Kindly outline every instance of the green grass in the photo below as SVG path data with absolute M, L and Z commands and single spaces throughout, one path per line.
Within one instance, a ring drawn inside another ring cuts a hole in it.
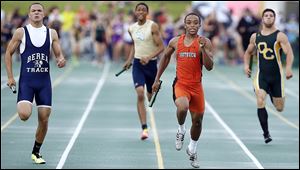
M 167 13 L 172 16 L 173 16 L 173 20 L 179 17 L 184 11 L 186 7 L 186 6 L 191 4 L 191 1 L 172 1 L 174 2 L 166 1 L 144 1 L 145 3 L 149 5 L 150 11 L 154 11 L 159 9 L 162 4 L 164 4 L 166 8 Z M 107 12 L 107 5 L 102 3 L 100 2 L 102 1 L 83 1 L 85 2 L 79 1 L 35 1 L 37 2 L 41 2 L 47 10 L 51 7 L 56 5 L 57 6 L 58 6 L 61 11 L 64 9 L 65 4 L 69 3 L 72 7 L 72 8 L 75 12 L 81 4 L 84 4 L 89 11 L 98 3 L 100 4 L 99 7 L 99 11 L 102 12 Z M 20 13 L 25 16 L 28 12 L 28 8 L 34 1 L 1 1 L 1 6 L 3 10 L 7 13 L 8 13 L 12 12 L 16 7 L 20 8 Z M 124 7 L 125 11 L 134 10 L 135 6 L 139 1 L 134 1 L 133 3 Z

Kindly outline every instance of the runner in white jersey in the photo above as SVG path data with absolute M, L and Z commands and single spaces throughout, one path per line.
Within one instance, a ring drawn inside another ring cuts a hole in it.
M 47 28 L 43 25 L 44 11 L 43 5 L 39 3 L 32 3 L 29 8 L 29 18 L 30 24 L 22 28 L 18 28 L 15 32 L 7 48 L 5 56 L 5 60 L 8 79 L 7 85 L 11 87 L 16 85 L 13 75 L 12 68 L 12 55 L 18 47 L 20 48 L 21 60 L 21 67 L 18 90 L 17 111 L 21 120 L 25 121 L 31 117 L 33 100 L 34 98 L 38 109 L 38 124 L 35 141 L 31 157 L 35 164 L 45 164 L 46 162 L 42 157 L 40 153 L 40 149 L 46 135 L 48 127 L 48 120 L 51 112 L 52 100 L 52 89 L 51 85 L 49 61 L 51 47 L 56 57 L 57 65 L 60 68 L 64 67 L 66 62 L 61 50 L 57 32 L 54 30 Z
M 124 68 L 128 69 L 132 63 L 132 59 L 134 58 L 132 76 L 133 74 L 133 82 L 136 90 L 137 96 L 137 105 L 139 116 L 140 121 L 142 128 L 141 139 L 144 140 L 148 138 L 148 131 L 146 117 L 146 110 L 144 102 L 144 86 L 146 83 L 148 101 L 150 100 L 152 95 L 152 86 L 154 82 L 157 70 L 157 56 L 164 50 L 163 41 L 161 37 L 158 25 L 152 21 L 147 19 L 149 9 L 146 3 L 140 3 L 136 5 L 135 12 L 138 21 L 129 27 L 129 33 L 133 41 L 134 46 L 131 51 L 129 55 L 127 60 L 124 65 Z

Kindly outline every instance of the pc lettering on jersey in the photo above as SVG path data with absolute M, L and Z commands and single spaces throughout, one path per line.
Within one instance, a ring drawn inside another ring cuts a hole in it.
M 48 67 L 42 67 L 44 63 L 44 62 L 48 63 L 48 56 L 43 53 L 33 53 L 33 54 L 27 57 L 27 63 L 31 63 L 30 62 L 34 63 L 34 67 L 29 68 L 25 68 L 27 69 L 27 72 L 49 72 Z

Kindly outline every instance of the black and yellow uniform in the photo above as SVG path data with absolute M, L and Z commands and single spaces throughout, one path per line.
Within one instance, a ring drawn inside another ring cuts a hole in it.
M 282 52 L 281 47 L 278 41 L 277 40 L 277 36 L 280 31 L 278 30 L 266 36 L 262 35 L 261 32 L 257 33 L 256 36 L 256 40 L 255 42 L 257 50 L 258 62 L 258 68 L 257 73 L 254 79 L 254 85 L 255 89 L 263 89 L 274 97 L 284 97 L 283 72 L 281 60 L 281 54 Z

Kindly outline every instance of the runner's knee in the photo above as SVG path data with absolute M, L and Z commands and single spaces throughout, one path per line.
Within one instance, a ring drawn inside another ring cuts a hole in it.
M 24 104 L 18 104 L 17 109 L 18 114 L 21 120 L 25 121 L 28 120 L 32 112 L 31 107 L 30 105 Z
M 18 111 L 19 116 L 22 121 L 24 121 L 28 120 L 31 114 L 30 112 L 22 111 Z
M 278 104 L 275 106 L 277 111 L 280 112 L 282 112 L 284 108 L 283 104 Z
M 276 99 L 276 97 L 273 103 L 275 107 L 278 112 L 282 112 L 284 109 L 284 98 L 283 100 L 281 99 Z
M 48 124 L 48 119 L 41 119 L 43 120 L 39 120 L 39 123 L 42 125 L 47 126 Z
M 259 108 L 265 107 L 265 102 L 263 98 L 264 97 L 258 96 L 257 100 L 257 104 Z
M 192 122 L 194 126 L 199 127 L 201 127 L 201 122 L 198 118 L 198 120 L 193 120 L 193 122 Z
M 137 96 L 139 101 L 143 101 L 144 99 L 144 94 L 138 93 Z
M 188 105 L 186 105 L 180 104 L 182 105 L 178 105 L 178 109 L 177 107 L 178 111 L 183 112 L 187 112 L 189 108 Z

